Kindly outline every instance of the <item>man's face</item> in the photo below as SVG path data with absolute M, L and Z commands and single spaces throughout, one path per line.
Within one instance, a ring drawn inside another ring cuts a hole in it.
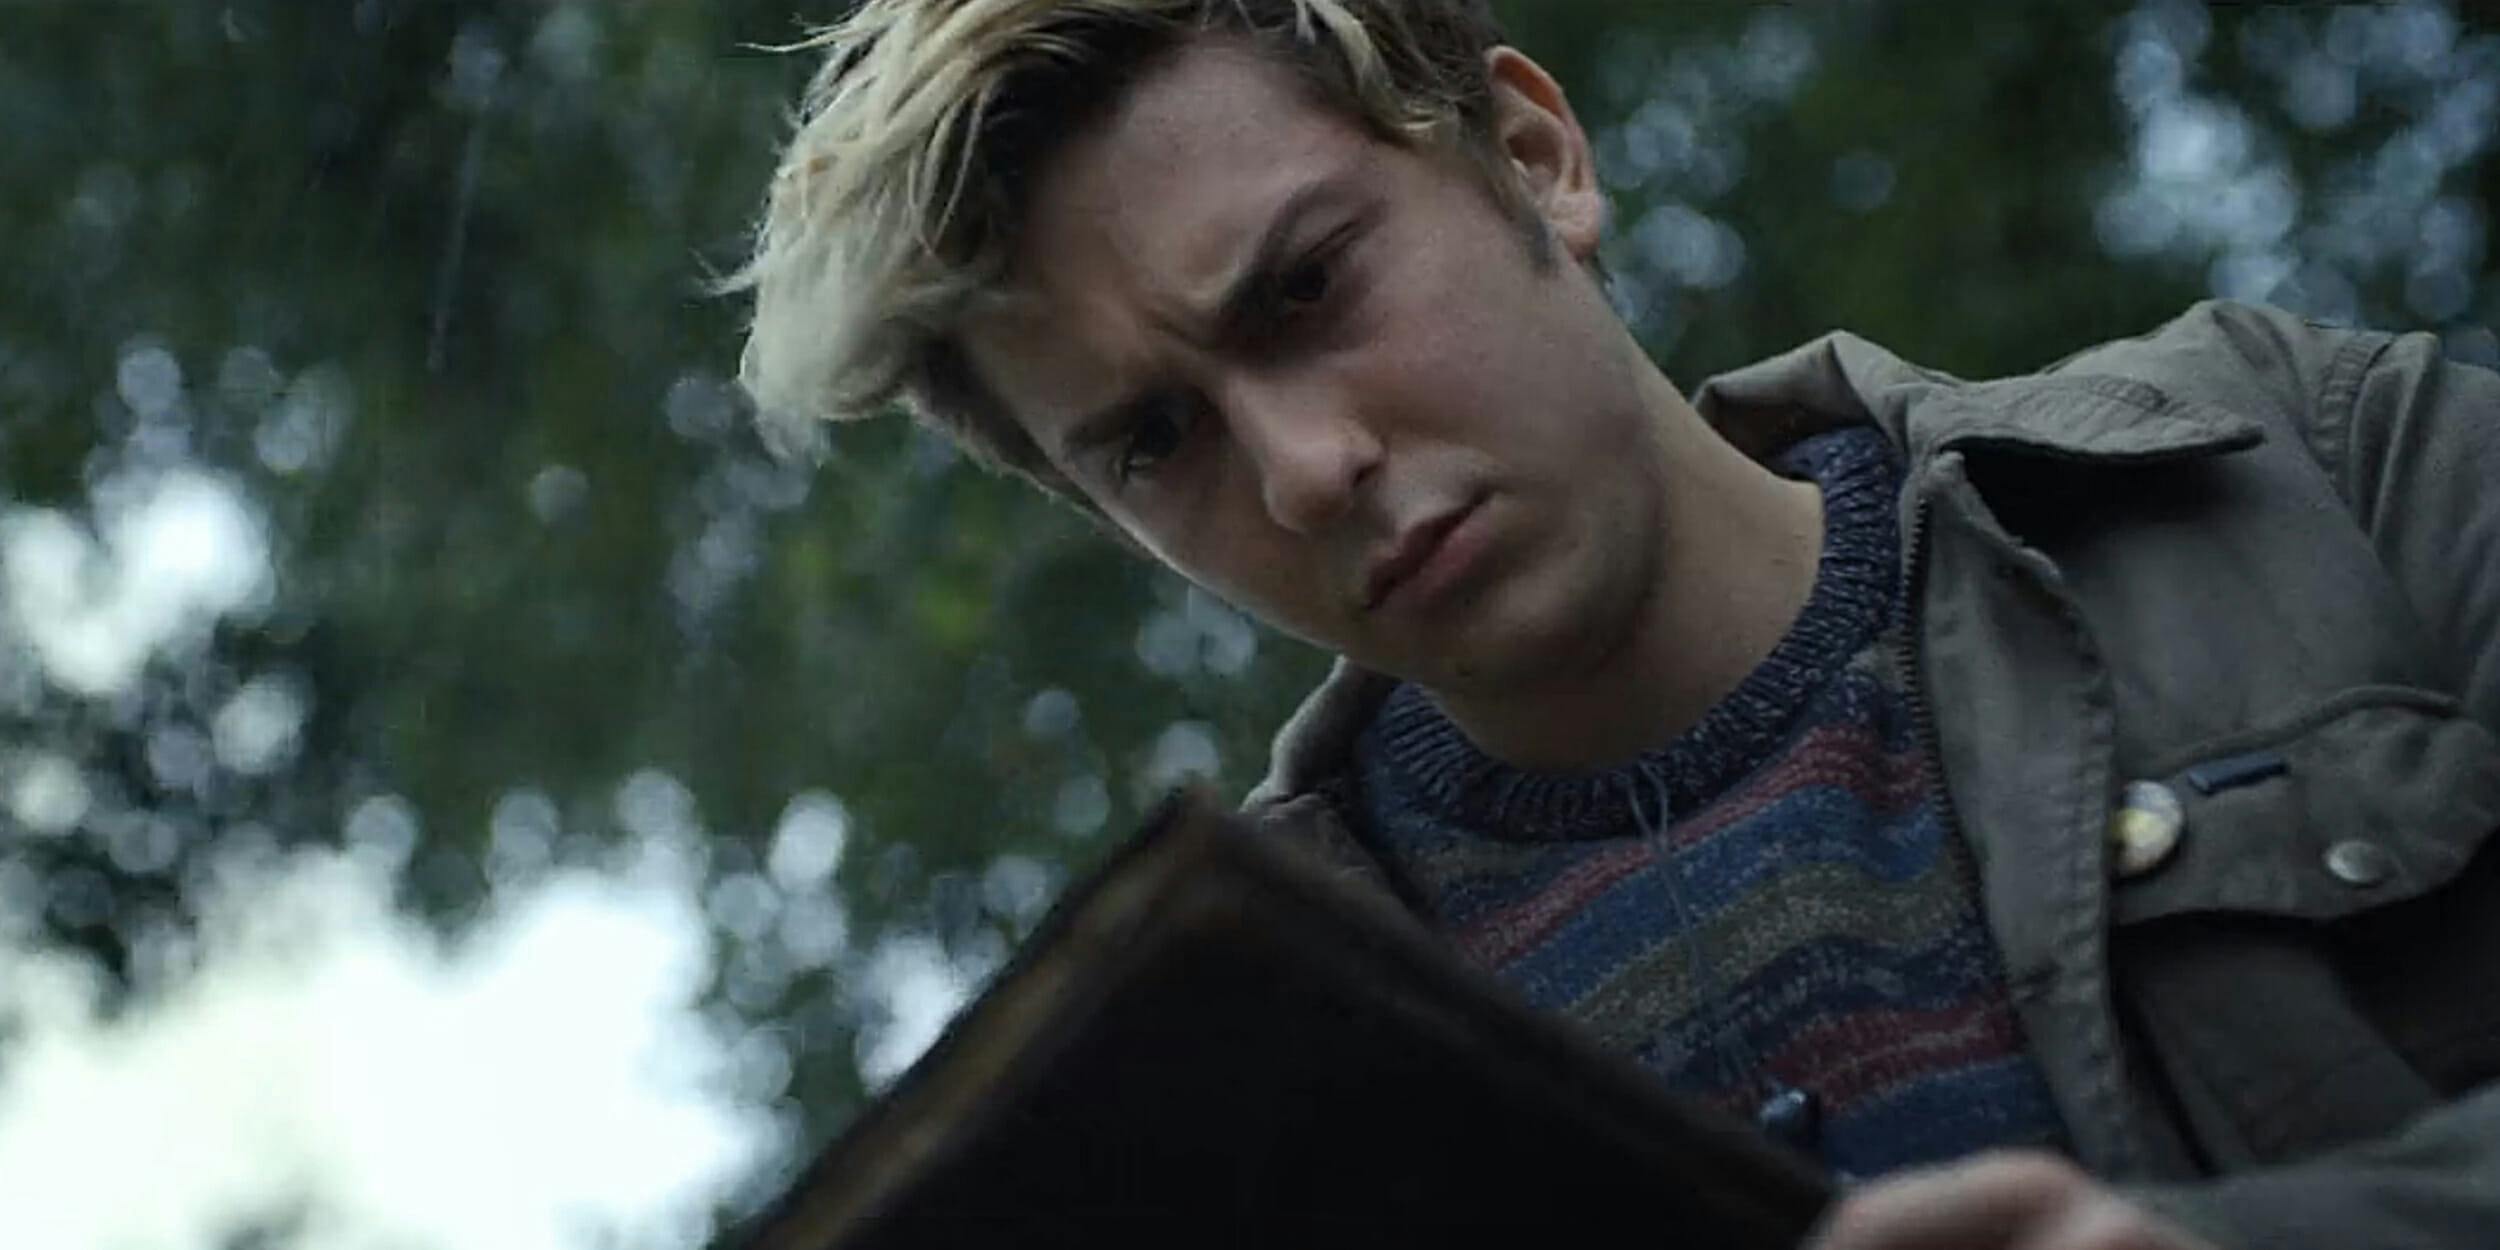
M 1065 148 L 1036 184 L 1007 297 L 975 316 L 964 337 L 975 368 L 1065 475 L 1148 550 L 1201 585 L 1274 625 L 1370 667 L 1449 692 L 1497 690 L 1556 666 L 1585 666 L 1636 611 L 1657 568 L 1660 456 L 1635 347 L 1574 259 L 1593 247 L 1602 210 L 1585 172 L 1585 141 L 1563 107 L 1505 85 L 1505 148 L 1567 254 L 1539 264 L 1519 226 L 1454 157 L 1398 149 L 1311 100 L 1288 71 L 1233 43 L 1201 40 L 1158 65 L 1106 119 Z

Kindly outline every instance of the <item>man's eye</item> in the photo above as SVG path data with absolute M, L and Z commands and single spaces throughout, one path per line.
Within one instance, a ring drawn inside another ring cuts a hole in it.
M 1282 275 L 1276 287 L 1278 295 L 1287 306 L 1294 308 L 1308 307 L 1320 303 L 1328 293 L 1332 279 L 1326 258 L 1314 257 L 1298 263 Z
M 1172 401 L 1153 405 L 1138 416 L 1123 438 L 1115 468 L 1117 478 L 1124 483 L 1136 476 L 1149 472 L 1180 451 L 1188 436 L 1192 422 L 1184 402 Z

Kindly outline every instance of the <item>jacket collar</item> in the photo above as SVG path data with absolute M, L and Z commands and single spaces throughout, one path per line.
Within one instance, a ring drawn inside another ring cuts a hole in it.
M 2140 379 L 2105 373 L 2053 371 L 1996 381 L 1968 382 L 1912 364 L 1854 334 L 1839 332 L 1706 381 L 1693 394 L 1694 407 L 1724 436 L 1755 459 L 1765 459 L 1802 438 L 1850 424 L 1875 424 L 1902 450 L 1910 482 L 1922 481 L 1924 467 L 1948 453 L 2004 454 L 2110 466 L 2161 463 L 2246 449 L 2264 437 L 2255 421 L 2204 402 L 2178 397 Z M 1245 798 L 1245 808 L 1259 810 L 1316 789 L 1343 770 L 1359 733 L 1396 682 L 1340 659 L 1273 740 L 1268 776 Z
M 1737 446 L 1760 459 L 1803 437 L 1849 423 L 1872 423 L 1886 431 L 1914 471 L 1949 451 L 1984 450 L 2105 464 L 2153 463 L 2242 450 L 2262 440 L 2256 422 L 2202 401 L 2179 397 L 2139 379 L 2104 373 L 2053 371 L 1994 381 L 1968 382 L 1908 362 L 1853 334 L 1840 332 L 1706 381 L 1693 394 L 1695 408 Z

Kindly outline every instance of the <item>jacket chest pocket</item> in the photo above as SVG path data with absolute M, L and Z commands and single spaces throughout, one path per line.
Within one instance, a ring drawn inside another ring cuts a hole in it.
M 2280 1162 L 2385 1133 L 2456 1091 L 2500 1075 L 2500 838 L 2500 741 L 2437 694 L 2397 688 L 2351 690 L 2275 727 L 2227 740 L 2137 787 L 2112 824 L 2115 835 L 2132 819 L 2134 847 L 2114 855 L 2112 962 L 2120 996 L 2204 1151 L 2221 1167 Z M 2144 845 L 2175 818 L 2171 847 Z

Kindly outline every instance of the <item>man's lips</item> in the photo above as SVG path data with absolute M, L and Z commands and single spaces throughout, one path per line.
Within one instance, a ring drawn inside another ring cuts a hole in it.
M 1405 581 L 1412 577 L 1426 565 L 1452 531 L 1478 506 L 1480 500 L 1471 499 L 1463 505 L 1432 517 L 1405 530 L 1387 552 L 1373 561 L 1366 579 L 1363 603 L 1365 611 L 1376 609 Z

